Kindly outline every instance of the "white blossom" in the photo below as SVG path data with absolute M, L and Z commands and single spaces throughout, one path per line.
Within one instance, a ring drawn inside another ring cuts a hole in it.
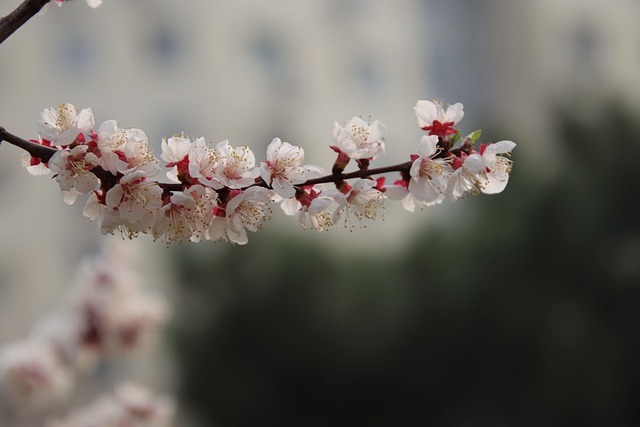
M 428 204 L 436 201 L 441 198 L 446 189 L 448 179 L 451 172 L 451 168 L 446 160 L 434 158 L 438 153 L 438 137 L 434 135 L 429 136 L 423 136 L 418 144 L 418 156 L 413 162 L 410 169 L 411 180 L 409 181 L 408 188 L 409 192 L 418 200 Z
M 193 142 L 188 155 L 188 171 L 190 176 L 195 179 L 203 185 L 217 189 L 224 188 L 217 177 L 217 171 L 220 164 L 220 157 L 217 151 L 207 146 L 204 138 L 198 138 Z
M 124 227 L 123 231 L 141 232 L 150 228 L 154 220 L 154 216 L 162 206 L 162 190 L 156 182 L 146 181 L 144 172 L 136 171 L 121 178 L 119 182 L 106 193 L 105 200 L 106 210 L 102 210 L 101 227 L 103 233 L 112 233 L 117 228 Z
M 334 123 L 333 132 L 333 138 L 335 147 L 352 159 L 375 159 L 381 157 L 385 152 L 384 134 L 386 133 L 387 127 L 381 122 L 377 120 L 369 124 L 359 117 L 354 117 L 343 126 L 336 122 Z
M 461 159 L 461 165 L 452 172 L 449 178 L 446 191 L 450 199 L 455 200 L 468 194 L 475 194 L 479 192 L 482 186 L 483 174 L 486 168 L 484 160 L 481 155 L 477 153 L 467 155 L 463 155 Z
M 333 193 L 336 200 L 340 206 L 336 214 L 336 218 L 344 213 L 345 215 L 345 222 L 353 227 L 352 216 L 360 223 L 363 219 L 370 220 L 374 220 L 381 214 L 385 207 L 385 200 L 386 198 L 382 192 L 376 188 L 376 181 L 369 179 L 357 179 L 345 194 L 338 192 Z
M 309 170 L 303 166 L 304 156 L 304 151 L 301 147 L 292 145 L 282 141 L 278 138 L 274 138 L 267 148 L 267 160 L 260 163 L 260 173 L 263 180 L 269 185 L 271 185 L 275 192 L 284 198 L 292 198 L 295 194 L 295 190 L 294 185 L 303 183 L 306 181 Z
M 55 179 L 59 183 L 64 199 L 67 204 L 73 204 L 78 195 L 87 193 L 93 190 L 98 186 L 99 182 L 98 178 L 90 170 L 98 164 L 99 160 L 96 155 L 88 151 L 88 146 L 84 145 L 79 145 L 74 147 L 70 150 L 64 149 L 56 151 L 49 161 L 49 167 L 54 174 Z
M 192 144 L 191 140 L 183 136 L 173 136 L 167 140 L 163 138 L 161 146 L 162 151 L 161 158 L 167 162 L 167 167 L 173 168 L 166 174 L 169 180 L 173 182 L 179 183 L 180 181 L 178 177 L 178 164 L 185 161 L 188 163 L 188 159 Z
M 103 123 L 98 132 L 98 141 L 97 145 L 101 155 L 100 159 L 102 167 L 115 175 L 119 173 L 124 174 L 128 174 L 134 171 L 142 171 L 146 177 L 151 177 L 157 174 L 160 170 L 159 161 L 151 152 L 146 134 L 141 129 L 119 129 L 113 120 Z
M 334 197 L 327 194 L 321 194 L 324 192 L 312 187 L 304 189 L 299 198 L 293 198 L 284 200 L 280 205 L 284 213 L 289 216 L 298 215 L 298 222 L 301 228 L 305 229 L 310 228 L 319 232 L 326 231 L 335 224 L 336 214 L 339 206 Z
M 227 140 L 221 142 L 216 146 L 219 162 L 216 171 L 216 178 L 221 185 L 235 189 L 243 188 L 255 183 L 255 178 L 259 176 L 260 172 L 255 166 L 255 158 L 253 153 L 247 146 L 237 147 L 232 147 Z
M 71 377 L 58 360 L 52 348 L 42 341 L 35 339 L 27 339 L 3 347 L 0 352 L 0 384 L 9 398 L 16 404 L 23 406 L 42 406 L 58 400 L 69 393 L 71 385 Z
M 217 197 L 215 193 L 211 188 L 195 185 L 187 189 L 173 194 L 168 202 L 159 211 L 152 229 L 152 233 L 155 239 L 163 237 L 166 242 L 188 240 L 199 241 L 201 236 L 211 223 L 212 217 L 213 200 Z
M 61 104 L 54 108 L 52 107 L 46 109 L 42 112 L 38 123 L 40 136 L 49 141 L 55 146 L 65 146 L 70 144 L 76 140 L 79 135 L 90 130 L 94 127 L 94 117 L 91 108 L 83 109 L 78 113 L 72 104 Z
M 516 144 L 511 141 L 504 140 L 481 147 L 482 156 L 485 164 L 485 170 L 483 182 L 480 190 L 485 194 L 496 194 L 502 192 L 507 185 L 512 164 L 511 160 L 498 154 L 505 154 L 510 152 L 515 148 Z
M 238 190 L 232 191 L 232 197 L 223 209 L 219 208 L 219 212 L 225 215 L 216 215 L 212 220 L 206 236 L 210 240 L 217 240 L 221 238 L 227 239 L 232 242 L 241 245 L 248 243 L 248 236 L 246 230 L 254 232 L 261 228 L 264 221 L 270 219 L 271 215 L 271 210 L 267 205 L 271 200 L 273 195 L 272 192 L 262 187 L 251 187 L 244 190 Z
M 463 104 L 459 102 L 448 106 L 446 111 L 440 101 L 419 100 L 415 107 L 415 112 L 417 117 L 418 123 L 421 128 L 426 130 L 434 125 L 435 120 L 441 125 L 446 125 L 444 124 L 455 125 L 464 117 Z
M 118 426 L 137 427 L 167 427 L 172 424 L 175 414 L 175 405 L 173 401 L 165 397 L 152 395 L 150 391 L 136 384 L 126 383 L 119 386 L 113 396 L 107 395 L 101 397 L 89 405 L 60 419 L 51 420 L 46 423 L 44 427 L 114 427 Z

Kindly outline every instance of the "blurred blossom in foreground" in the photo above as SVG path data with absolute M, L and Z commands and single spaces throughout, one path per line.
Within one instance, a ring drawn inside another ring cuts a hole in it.
M 103 357 L 114 354 L 122 355 L 142 347 L 167 322 L 168 308 L 164 299 L 146 293 L 143 288 L 144 283 L 134 269 L 132 254 L 121 245 L 111 244 L 104 248 L 101 254 L 83 261 L 79 267 L 68 299 L 59 311 L 51 314 L 35 327 L 28 338 L 2 346 L 0 350 L 0 385 L 9 400 L 22 407 L 41 406 L 62 399 L 70 394 L 76 374 L 94 369 Z
M 114 396 L 103 396 L 91 404 L 69 415 L 65 418 L 51 421 L 45 424 L 46 427 L 113 427 L 117 426 L 128 427 L 165 427 L 171 425 L 175 411 L 175 407 L 172 401 L 164 397 L 155 397 L 147 390 L 139 386 L 130 383 L 121 386 L 117 389 Z

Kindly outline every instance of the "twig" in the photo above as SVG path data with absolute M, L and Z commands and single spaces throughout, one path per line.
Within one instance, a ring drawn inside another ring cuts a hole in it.
M 19 137 L 9 132 L 4 128 L 0 126 L 0 142 L 5 141 L 26 151 L 33 157 L 38 158 L 44 162 L 48 162 L 53 155 L 58 150 L 43 145 L 37 144 Z
M 350 179 L 359 178 L 363 178 L 390 172 L 399 172 L 404 174 L 408 173 L 410 167 L 412 162 L 406 162 L 401 164 L 371 169 L 363 169 L 348 173 L 342 173 L 338 175 L 332 174 L 325 176 L 308 180 L 301 184 L 295 186 L 302 187 L 324 183 L 337 182 Z M 0 126 L 0 142 L 5 141 L 22 149 L 28 152 L 31 156 L 39 159 L 46 163 L 59 150 L 26 140 L 9 132 L 4 128 Z M 104 181 L 114 181 L 116 177 L 100 167 L 96 167 L 91 170 L 97 177 Z M 161 183 L 156 183 L 166 191 L 182 191 L 185 185 L 178 183 Z M 263 181 L 254 185 L 270 187 Z
M 51 0 L 25 0 L 22 4 L 17 7 L 14 11 L 2 18 L 0 18 L 0 44 L 32 17 L 39 12 L 41 8 Z

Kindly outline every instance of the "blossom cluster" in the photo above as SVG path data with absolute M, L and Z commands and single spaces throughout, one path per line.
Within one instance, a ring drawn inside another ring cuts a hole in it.
M 117 388 L 114 394 L 104 396 L 87 406 L 63 418 L 46 422 L 45 427 L 108 427 L 117 426 L 140 427 L 165 427 L 170 425 L 174 417 L 175 408 L 173 402 L 166 398 L 153 396 L 148 390 L 132 383 L 126 383 Z
M 444 108 L 442 102 L 418 101 L 415 108 L 418 124 L 426 133 L 417 144 L 417 153 L 410 156 L 407 163 L 371 170 L 370 163 L 384 155 L 386 126 L 377 120 L 369 122 L 355 116 L 344 124 L 334 123 L 330 148 L 338 154 L 329 175 L 319 166 L 305 164 L 304 149 L 275 137 L 268 146 L 265 160 L 258 162 L 248 146 L 233 146 L 226 140 L 212 145 L 203 139 L 176 135 L 162 141 L 161 159 L 166 162 L 168 184 L 152 180 L 161 170 L 160 160 L 151 153 L 146 135 L 141 129 L 119 127 L 115 120 L 107 120 L 96 128 L 91 108 L 77 110 L 71 103 L 44 110 L 39 121 L 39 138 L 31 142 L 56 150 L 50 158 L 26 157 L 23 164 L 31 174 L 40 175 L 52 172 L 61 189 L 65 202 L 72 205 L 80 194 L 90 193 L 84 209 L 85 216 L 98 222 L 103 234 L 113 234 L 116 230 L 128 237 L 149 233 L 165 242 L 189 240 L 194 241 L 224 239 L 241 245 L 248 242 L 247 232 L 256 232 L 271 215 L 271 204 L 278 203 L 286 215 L 297 216 L 301 227 L 324 231 L 342 219 L 349 224 L 375 219 L 381 215 L 387 200 L 400 200 L 407 211 L 476 193 L 492 194 L 501 192 L 507 184 L 512 162 L 505 156 L 516 146 L 511 140 L 475 146 L 479 130 L 465 137 L 454 127 L 463 118 L 463 107 L 460 102 Z M 385 176 L 372 176 L 396 171 L 401 176 L 393 185 L 385 186 Z M 345 174 L 345 169 L 352 160 L 357 164 L 358 171 Z
M 143 281 L 132 268 L 130 254 L 122 247 L 109 246 L 105 253 L 85 261 L 78 269 L 73 287 L 63 308 L 47 317 L 24 339 L 0 347 L 0 388 L 11 402 L 20 407 L 39 407 L 53 403 L 69 395 L 77 375 L 95 368 L 99 362 L 108 356 L 128 353 L 139 348 L 149 341 L 166 321 L 168 312 L 164 299 L 147 293 L 142 287 Z

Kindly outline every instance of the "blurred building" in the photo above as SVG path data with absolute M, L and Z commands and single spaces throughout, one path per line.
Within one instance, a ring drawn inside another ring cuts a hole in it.
M 0 47 L 0 125 L 26 138 L 34 138 L 39 111 L 62 102 L 93 108 L 98 123 L 115 118 L 122 126 L 144 129 L 159 156 L 161 139 L 179 132 L 217 142 L 228 138 L 232 145 L 249 145 L 259 157 L 274 136 L 305 148 L 308 162 L 329 168 L 335 155 L 328 148 L 333 120 L 344 122 L 354 115 L 383 121 L 389 128 L 386 164 L 403 161 L 413 150 L 420 134 L 413 112 L 416 100 L 435 98 L 464 103 L 467 115 L 461 126 L 464 132 L 483 126 L 489 135 L 518 141 L 517 161 L 534 166 L 553 148 L 553 131 L 547 123 L 552 103 L 574 102 L 575 97 L 586 93 L 619 98 L 640 109 L 640 28 L 636 25 L 640 4 L 633 0 L 567 0 L 559 1 L 457 0 L 258 0 L 210 1 L 108 0 L 96 11 L 77 0 L 31 20 Z M 19 165 L 20 151 L 5 144 L 0 148 L 1 235 L 4 243 L 0 249 L 0 339 L 14 338 L 59 295 L 82 252 L 98 245 L 98 227 L 82 218 L 82 202 L 70 208 L 63 203 L 54 184 L 47 178 L 30 177 Z M 293 236 L 363 248 L 384 240 L 389 247 L 401 244 L 414 228 L 460 214 L 459 209 L 443 207 L 410 215 L 392 207 L 386 221 L 368 225 L 368 230 L 349 233 L 339 228 L 322 237 L 298 230 L 294 220 L 276 212 L 273 226 Z M 164 248 L 143 237 L 137 245 L 162 260 Z M 14 0 L 0 4 L 0 15 L 5 15 L 21 2 Z M 509 133 L 492 134 L 491 125 Z

